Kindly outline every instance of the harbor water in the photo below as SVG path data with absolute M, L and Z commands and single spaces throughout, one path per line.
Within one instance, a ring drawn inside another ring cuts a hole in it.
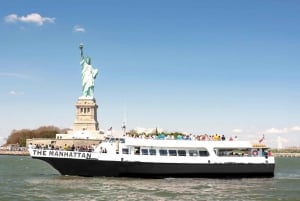
M 117 200 L 141 200 L 146 201 L 173 200 L 183 200 L 188 201 L 197 200 L 201 200 L 205 201 L 210 200 L 265 200 L 300 200 L 300 158 L 276 158 L 276 169 L 274 178 L 252 178 L 230 179 L 183 178 L 150 179 L 134 178 L 81 177 L 73 176 L 62 176 L 48 164 L 42 161 L 33 159 L 28 156 L 0 156 L 0 201 L 45 200 L 66 200 L 79 201 L 108 200 L 112 201 Z

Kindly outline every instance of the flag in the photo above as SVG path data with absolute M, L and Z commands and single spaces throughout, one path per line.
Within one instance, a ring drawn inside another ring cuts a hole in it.
M 112 131 L 112 127 L 111 126 L 108 130 L 108 131 Z
M 122 127 L 122 129 L 126 129 L 126 125 L 125 122 L 123 122 Z
M 261 139 L 260 138 L 259 143 L 262 143 L 265 138 L 264 139 L 264 134 Z

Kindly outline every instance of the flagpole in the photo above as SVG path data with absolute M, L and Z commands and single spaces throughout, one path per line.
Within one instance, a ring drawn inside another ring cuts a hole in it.
M 122 125 L 123 135 L 126 136 L 126 123 L 124 121 Z
M 110 133 L 110 138 L 114 137 L 112 135 L 112 127 L 111 127 L 107 130 L 110 131 L 111 135 Z

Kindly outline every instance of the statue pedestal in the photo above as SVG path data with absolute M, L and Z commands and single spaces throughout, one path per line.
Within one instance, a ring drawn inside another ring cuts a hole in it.
M 103 140 L 104 136 L 103 135 L 104 133 L 99 130 L 99 124 L 97 120 L 97 110 L 98 106 L 96 103 L 95 99 L 91 98 L 80 97 L 77 101 L 76 106 L 76 111 L 75 120 L 73 125 L 73 129 L 68 131 L 66 134 L 56 134 L 56 139 L 67 140 L 81 139 L 90 140 Z
M 74 131 L 84 130 L 93 131 L 98 131 L 99 129 L 99 124 L 97 120 L 97 110 L 98 106 L 96 103 L 95 99 L 80 98 L 77 100 L 76 107 L 76 114 L 74 123 L 73 128 Z

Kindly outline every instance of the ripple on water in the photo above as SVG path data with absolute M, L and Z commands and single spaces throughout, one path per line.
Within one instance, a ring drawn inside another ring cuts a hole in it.
M 71 200 L 75 201 L 96 200 L 146 200 L 144 201 L 170 200 L 174 201 L 179 200 L 193 201 L 204 200 L 299 200 L 300 172 L 300 159 L 278 159 L 275 176 L 274 178 L 229 179 L 181 178 L 153 179 L 127 178 L 108 178 L 102 177 L 94 178 L 90 178 L 71 176 L 60 176 L 57 171 L 47 164 L 42 161 L 24 157 L 0 157 L 0 200 L 5 201 L 16 200 L 20 201 L 35 200 Z

